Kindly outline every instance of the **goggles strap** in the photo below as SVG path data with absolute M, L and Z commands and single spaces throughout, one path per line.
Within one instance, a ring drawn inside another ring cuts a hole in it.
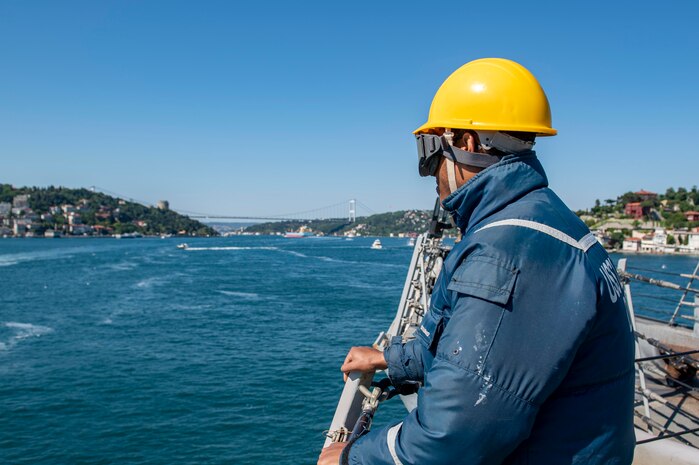
M 460 163 L 481 168 L 486 168 L 499 162 L 502 157 L 481 153 L 471 152 L 455 147 L 450 147 L 449 151 L 454 160 Z M 450 157 L 445 154 L 448 159 Z
M 525 141 L 508 134 L 497 131 L 476 131 L 478 135 L 482 146 L 486 149 L 494 148 L 508 154 L 512 153 L 516 153 L 527 150 L 531 150 L 535 144 L 535 141 Z
M 447 171 L 450 193 L 457 191 L 457 186 L 455 172 L 455 168 L 454 161 L 449 157 L 445 157 L 447 167 Z

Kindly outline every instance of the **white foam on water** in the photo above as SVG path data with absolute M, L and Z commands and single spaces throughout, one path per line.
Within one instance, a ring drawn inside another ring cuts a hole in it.
M 269 247 L 262 246 L 258 247 L 251 247 L 229 246 L 222 246 L 220 247 L 187 247 L 184 251 L 229 251 L 252 250 L 278 250 L 278 248 L 269 246 Z
M 238 297 L 248 300 L 259 300 L 260 298 L 259 294 L 235 291 L 222 290 L 218 290 L 219 293 L 229 296 Z
M 141 280 L 134 285 L 138 288 L 142 288 L 146 289 L 151 287 L 155 284 L 157 284 L 160 279 L 161 278 L 154 277 L 150 278 L 146 278 L 142 280 Z
M 134 284 L 134 287 L 141 289 L 149 289 L 155 286 L 159 286 L 165 284 L 169 282 L 174 278 L 183 276 L 183 273 L 179 272 L 175 272 L 164 276 L 153 276 L 141 279 L 141 280 Z
M 309 256 L 302 253 L 291 250 L 281 250 L 282 252 L 290 254 L 297 257 L 304 258 L 309 258 Z
M 128 271 L 133 269 L 137 267 L 137 264 L 133 262 L 129 261 L 125 262 L 121 262 L 107 265 L 107 268 L 112 270 L 119 271 Z
M 323 261 L 337 263 L 341 263 L 354 265 L 369 266 L 375 267 L 373 266 L 396 268 L 405 269 L 406 266 L 387 263 L 375 262 L 358 261 L 338 259 L 324 256 L 312 257 Z
M 10 254 L 0 255 L 0 267 L 11 266 L 26 262 L 41 260 L 52 260 L 68 258 L 75 254 L 95 252 L 95 247 L 76 247 L 74 248 L 57 249 L 31 252 Z
M 5 322 L 4 326 L 15 332 L 6 342 L 0 342 L 0 350 L 9 350 L 23 340 L 34 337 L 38 337 L 53 332 L 53 328 L 45 326 L 35 325 L 29 323 L 9 322 Z

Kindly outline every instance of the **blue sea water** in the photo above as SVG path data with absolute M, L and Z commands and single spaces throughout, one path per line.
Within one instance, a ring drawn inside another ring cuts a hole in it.
M 371 239 L 248 237 L 189 239 L 190 250 L 176 250 L 177 239 L 114 239 L 0 240 L 0 464 L 314 464 L 343 385 L 339 366 L 351 345 L 370 344 L 394 316 L 412 251 L 405 239 L 382 239 L 384 250 L 370 250 Z M 654 277 L 673 279 L 661 273 L 691 273 L 696 260 L 689 257 L 630 256 L 629 265 L 660 272 Z M 644 289 L 636 303 L 638 313 L 673 310 L 676 295 L 658 288 Z M 396 399 L 378 410 L 377 425 L 399 418 L 403 409 Z

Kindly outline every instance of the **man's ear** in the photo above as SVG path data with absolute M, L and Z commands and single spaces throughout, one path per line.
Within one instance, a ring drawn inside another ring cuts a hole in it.
M 467 151 L 472 152 L 483 152 L 479 149 L 480 144 L 477 133 L 470 131 L 466 131 L 462 137 L 462 141 Z

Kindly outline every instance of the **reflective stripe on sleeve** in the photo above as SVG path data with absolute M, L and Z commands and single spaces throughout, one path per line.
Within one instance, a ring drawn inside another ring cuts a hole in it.
M 399 431 L 402 426 L 402 422 L 390 428 L 387 433 L 387 443 L 390 454 L 394 462 L 394 465 L 403 465 L 403 464 L 398 457 L 396 451 L 396 442 L 397 436 Z

